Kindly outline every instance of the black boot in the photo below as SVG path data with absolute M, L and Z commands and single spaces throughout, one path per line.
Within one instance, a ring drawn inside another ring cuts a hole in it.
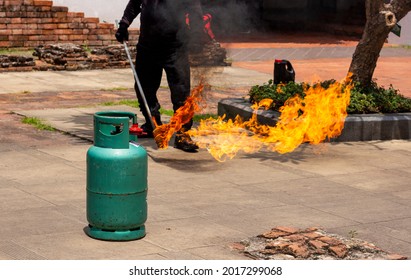
M 153 132 L 154 130 L 150 122 L 146 122 L 145 124 L 141 125 L 141 130 L 142 128 L 145 133 L 144 132 L 144 136 L 139 137 L 142 138 L 153 138 Z M 155 122 L 157 126 L 163 125 L 162 124 L 161 117 L 160 115 L 156 115 L 152 117 L 156 118 L 155 119 Z
M 197 152 L 198 148 L 199 149 L 198 145 L 194 142 L 188 134 L 183 132 L 177 132 L 175 137 L 174 148 L 180 149 L 186 152 Z

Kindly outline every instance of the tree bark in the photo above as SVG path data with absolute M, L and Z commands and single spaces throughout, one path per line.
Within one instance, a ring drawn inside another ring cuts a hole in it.
M 384 0 L 366 0 L 366 23 L 361 40 L 359 42 L 353 55 L 352 61 L 349 70 L 352 75 L 353 81 L 358 82 L 362 85 L 367 86 L 372 82 L 374 71 L 377 65 L 377 61 L 380 55 L 381 50 L 390 32 L 397 22 L 405 16 L 411 9 L 411 0 L 393 0 L 386 4 Z

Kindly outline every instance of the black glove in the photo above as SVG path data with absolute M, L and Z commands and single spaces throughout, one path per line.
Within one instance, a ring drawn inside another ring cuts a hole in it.
M 123 43 L 124 41 L 128 41 L 129 38 L 128 25 L 122 22 L 120 22 L 119 27 L 116 33 L 115 32 L 115 36 L 118 42 Z

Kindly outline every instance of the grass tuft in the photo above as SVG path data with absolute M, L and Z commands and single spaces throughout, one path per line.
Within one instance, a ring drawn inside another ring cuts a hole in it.
M 34 126 L 35 127 L 40 130 L 55 131 L 55 130 L 56 129 L 51 126 L 43 123 L 39 118 L 33 117 L 25 117 L 22 119 L 22 123 Z

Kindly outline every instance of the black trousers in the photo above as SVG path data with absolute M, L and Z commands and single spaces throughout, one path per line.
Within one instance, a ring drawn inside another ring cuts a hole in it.
M 157 92 L 160 86 L 163 72 L 164 69 L 167 79 L 170 90 L 173 107 L 174 112 L 183 105 L 186 100 L 190 95 L 190 67 L 187 49 L 183 46 L 175 48 L 149 49 L 139 44 L 137 46 L 136 67 L 136 71 L 149 107 L 152 114 L 158 123 L 160 119 L 160 105 L 157 96 Z M 141 111 L 146 120 L 147 125 L 151 124 L 140 93 L 136 83 L 135 88 Z M 188 123 L 182 126 L 185 131 L 190 129 L 193 123 L 192 120 Z

